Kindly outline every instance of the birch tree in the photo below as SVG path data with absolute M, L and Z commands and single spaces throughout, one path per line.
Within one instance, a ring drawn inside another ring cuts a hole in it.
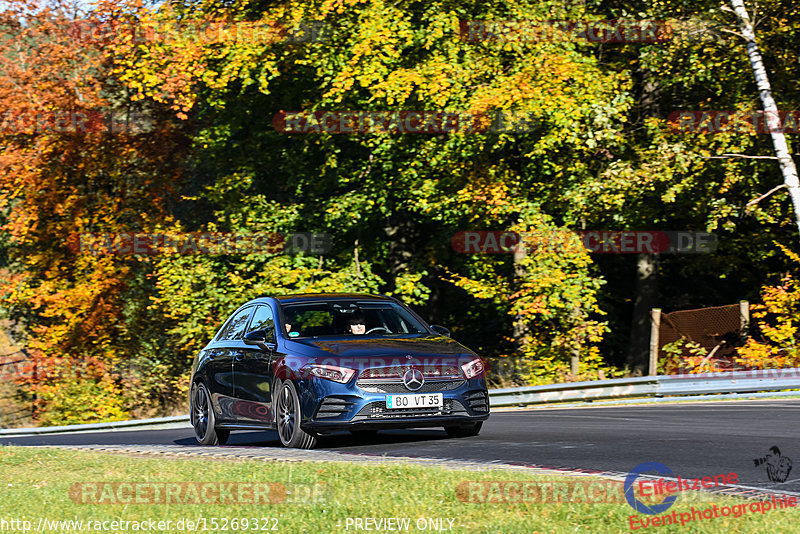
M 786 188 L 792 201 L 797 225 L 800 232 L 800 183 L 796 166 L 791 156 L 785 136 L 783 132 L 777 106 L 773 97 L 771 87 L 761 55 L 756 42 L 753 24 L 742 0 L 731 0 L 731 5 L 734 12 L 739 19 L 742 37 L 746 40 L 746 49 L 752 67 L 762 103 L 766 122 L 783 177 L 783 183 L 761 197 L 750 203 L 752 204 L 781 188 Z

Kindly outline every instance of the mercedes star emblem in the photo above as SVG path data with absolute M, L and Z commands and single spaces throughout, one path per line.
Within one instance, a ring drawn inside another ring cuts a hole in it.
M 408 369 L 403 376 L 403 382 L 406 388 L 411 391 L 416 391 L 420 389 L 423 385 L 424 381 L 424 377 L 421 371 L 414 369 Z

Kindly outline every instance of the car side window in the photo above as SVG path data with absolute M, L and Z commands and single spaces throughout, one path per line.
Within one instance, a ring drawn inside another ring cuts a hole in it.
M 267 342 L 275 343 L 275 326 L 273 313 L 271 308 L 266 305 L 259 305 L 253 315 L 248 332 L 259 330 L 265 330 L 267 335 Z
M 239 340 L 243 337 L 249 316 L 253 310 L 252 306 L 241 310 L 232 317 L 220 335 L 219 340 Z

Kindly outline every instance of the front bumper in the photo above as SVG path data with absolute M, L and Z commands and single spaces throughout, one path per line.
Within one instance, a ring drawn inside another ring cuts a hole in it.
M 466 424 L 486 420 L 489 416 L 489 399 L 484 377 L 461 381 L 457 384 L 442 382 L 442 388 L 427 388 L 426 393 L 442 393 L 444 406 L 435 408 L 386 409 L 386 393 L 366 391 L 357 386 L 355 380 L 345 385 L 327 380 L 301 380 L 298 384 L 300 392 L 304 429 L 320 432 L 340 430 L 425 427 Z

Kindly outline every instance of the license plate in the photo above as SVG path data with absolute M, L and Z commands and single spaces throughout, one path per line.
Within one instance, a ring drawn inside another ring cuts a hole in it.
M 435 408 L 443 406 L 443 394 L 438 393 L 434 394 L 412 394 L 390 395 L 386 395 L 386 409 L 392 409 L 427 408 Z

